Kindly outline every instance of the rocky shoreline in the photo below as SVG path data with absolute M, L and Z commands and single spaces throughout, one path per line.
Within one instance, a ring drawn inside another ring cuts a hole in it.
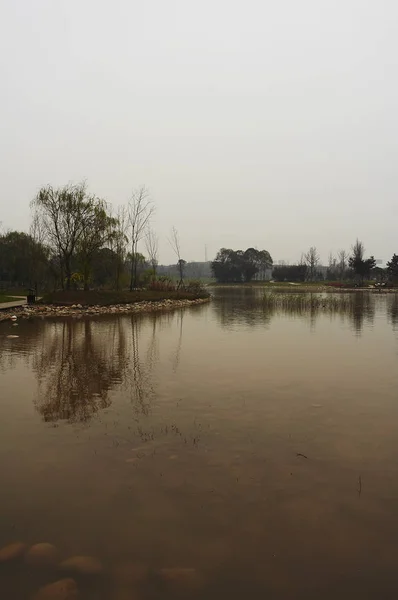
M 194 306 L 206 303 L 210 301 L 210 297 L 191 300 L 187 299 L 175 300 L 170 299 L 153 302 L 146 301 L 127 304 L 121 304 L 102 306 L 98 305 L 88 306 L 83 306 L 80 304 L 65 306 L 45 305 L 26 305 L 16 308 L 7 309 L 0 311 L 0 322 L 10 320 L 14 315 L 19 319 L 39 317 L 43 318 L 48 317 L 72 317 L 92 316 L 114 314 L 123 314 L 142 313 L 160 311 L 167 311 Z

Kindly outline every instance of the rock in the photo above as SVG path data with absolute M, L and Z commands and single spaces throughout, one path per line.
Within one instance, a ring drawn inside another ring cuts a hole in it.
M 81 574 L 86 575 L 93 575 L 101 573 L 102 569 L 102 565 L 98 558 L 88 556 L 74 556 L 62 562 L 58 567 L 63 570 Z
M 178 567 L 174 568 L 162 568 L 159 573 L 162 580 L 171 591 L 176 594 L 187 594 L 201 588 L 203 584 L 203 579 L 202 577 L 195 568 L 185 568 Z
M 29 565 L 41 567 L 50 566 L 56 564 L 58 556 L 57 549 L 52 544 L 46 543 L 39 543 L 31 547 L 27 553 L 25 559 Z
M 16 542 L 4 547 L 0 550 L 0 563 L 20 558 L 26 551 L 28 546 L 24 543 L 20 542 Z
M 78 592 L 76 584 L 73 579 L 63 579 L 43 587 L 33 596 L 32 600 L 74 600 L 78 598 Z

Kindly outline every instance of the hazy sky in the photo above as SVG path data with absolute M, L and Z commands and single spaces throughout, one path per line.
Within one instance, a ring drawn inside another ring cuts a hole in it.
M 0 219 L 6 228 L 26 229 L 29 225 L 29 202 L 42 184 L 61 185 L 87 179 L 91 191 L 117 205 L 127 201 L 133 188 L 146 184 L 157 206 L 154 226 L 160 237 L 161 263 L 175 260 L 166 239 L 173 224 L 180 231 L 183 258 L 203 261 L 205 243 L 210 259 L 221 246 L 245 249 L 248 245 L 268 249 L 274 259 L 296 260 L 311 245 L 317 246 L 325 262 L 330 250 L 349 249 L 357 235 L 376 258 L 388 259 L 398 248 L 398 92 L 398 1 L 392 0 L 149 0 L 0 0 L 0 30 L 1 116 L 0 149 L 1 192 Z

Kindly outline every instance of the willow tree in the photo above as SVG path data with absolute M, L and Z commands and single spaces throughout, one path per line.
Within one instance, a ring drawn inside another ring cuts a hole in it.
M 107 211 L 107 206 L 104 201 L 91 196 L 88 200 L 90 209 L 85 216 L 85 220 L 81 235 L 77 245 L 77 256 L 83 275 L 84 289 L 88 291 L 94 257 L 105 245 L 109 243 L 116 234 L 116 228 L 117 220 L 109 215 Z
M 70 289 L 71 284 L 73 260 L 78 260 L 82 268 L 85 289 L 87 289 L 91 270 L 92 262 L 95 252 L 104 246 L 110 238 L 115 222 L 108 214 L 106 203 L 94 196 L 88 194 L 85 182 L 77 184 L 69 184 L 60 188 L 55 188 L 48 186 L 41 189 L 32 203 L 34 210 L 34 219 L 41 230 L 44 239 L 58 258 L 60 266 L 62 287 L 66 281 L 66 289 Z
M 49 185 L 40 189 L 32 204 L 35 212 L 34 217 L 40 224 L 44 238 L 58 258 L 60 264 L 62 288 L 64 286 L 64 277 L 66 282 L 66 288 L 70 289 L 72 273 L 72 259 L 75 254 L 86 224 L 87 219 L 92 209 L 91 204 L 87 199 L 87 185 L 83 182 L 78 184 L 69 184 L 60 188 L 55 188 Z

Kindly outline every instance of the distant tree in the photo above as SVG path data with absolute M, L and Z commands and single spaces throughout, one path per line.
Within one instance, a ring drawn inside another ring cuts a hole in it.
M 339 279 L 342 280 L 345 278 L 347 267 L 348 261 L 348 257 L 347 253 L 344 249 L 340 249 L 338 253 L 338 263 Z
M 273 265 L 273 261 L 271 256 L 269 252 L 265 250 L 261 250 L 260 252 L 259 250 L 259 256 L 258 263 L 259 269 L 258 274 L 262 280 L 266 280 L 266 272 L 270 270 L 271 269 Z
M 306 281 L 307 277 L 307 266 L 304 264 L 300 264 L 296 265 L 281 265 L 275 266 L 272 272 L 272 278 L 276 281 L 281 282 L 285 281 L 294 282 L 302 282 Z
M 10 231 L 0 236 L 0 281 L 4 281 L 15 285 L 34 286 L 39 282 L 43 283 L 47 277 L 49 268 L 49 251 L 45 246 L 37 241 L 30 235 L 24 232 Z
M 225 283 L 232 282 L 249 282 L 259 273 L 272 266 L 272 259 L 268 251 L 264 250 L 260 251 L 254 248 L 249 248 L 245 251 L 222 248 L 217 254 L 216 258 L 211 264 L 213 274 L 217 281 Z
M 145 240 L 147 253 L 149 262 L 151 265 L 153 271 L 153 275 L 156 276 L 156 274 L 158 263 L 158 238 L 155 233 L 152 229 L 148 228 L 146 235 L 146 239 Z
M 370 277 L 378 282 L 383 282 L 387 279 L 388 275 L 387 269 L 377 266 L 376 266 L 370 270 Z
M 114 281 L 115 289 L 119 290 L 121 286 L 121 280 L 125 265 L 127 253 L 127 245 L 129 240 L 127 236 L 129 225 L 128 211 L 126 206 L 120 206 L 117 211 L 115 222 L 114 231 L 112 236 L 109 241 L 109 246 L 114 254 Z
M 311 246 L 308 252 L 304 254 L 304 261 L 307 266 L 307 276 L 309 281 L 313 281 L 317 279 L 317 268 L 319 264 L 320 257 L 315 246 Z
M 328 266 L 326 274 L 326 279 L 330 281 L 336 281 L 339 277 L 339 272 L 337 260 L 333 255 L 334 254 L 330 253 L 329 256 Z
M 214 276 L 217 281 L 222 283 L 241 282 L 242 280 L 242 274 L 240 266 L 241 261 L 241 257 L 235 250 L 223 248 L 219 250 L 215 259 L 211 264 L 211 268 Z
M 367 259 L 364 258 L 365 250 L 363 243 L 357 239 L 352 249 L 352 254 L 349 259 L 349 266 L 353 271 L 355 275 L 359 280 L 362 286 L 364 281 L 365 277 L 369 277 L 371 270 L 376 266 L 376 262 L 373 256 Z
M 387 271 L 388 275 L 394 282 L 398 281 L 398 255 L 394 253 L 393 257 L 391 259 L 387 264 Z
M 186 262 L 181 256 L 179 235 L 177 229 L 173 226 L 170 237 L 169 242 L 176 255 L 177 259 L 177 265 L 179 276 L 179 280 L 177 288 L 179 288 L 183 285 L 184 275 L 184 270 Z
M 130 292 L 138 285 L 138 265 L 137 258 L 139 254 L 138 249 L 138 245 L 144 236 L 154 212 L 154 207 L 152 202 L 145 187 L 141 188 L 133 192 L 128 209 L 130 228 L 131 260 Z

